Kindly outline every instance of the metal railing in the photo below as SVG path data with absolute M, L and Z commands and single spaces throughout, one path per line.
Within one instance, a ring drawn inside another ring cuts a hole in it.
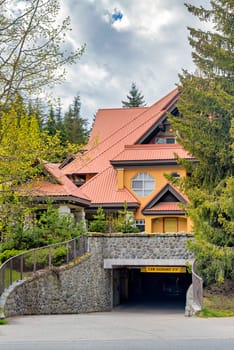
M 11 258 L 4 262 L 0 267 L 0 296 L 14 281 L 20 280 L 31 277 L 33 273 L 39 270 L 44 270 L 49 268 L 53 266 L 59 266 L 68 263 L 73 260 L 83 255 L 87 252 L 87 236 L 80 236 L 68 241 L 30 250 L 22 253 Z
M 192 275 L 193 293 L 193 298 L 194 302 L 202 308 L 203 304 L 203 282 L 202 278 L 198 276 L 195 272 L 195 268 L 196 264 L 195 261 L 192 266 Z

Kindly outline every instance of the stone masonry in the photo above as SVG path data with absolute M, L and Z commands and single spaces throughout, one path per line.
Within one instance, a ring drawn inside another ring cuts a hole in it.
M 28 314 L 51 314 L 80 313 L 111 310 L 113 297 L 112 284 L 112 268 L 104 269 L 104 261 L 115 259 L 125 261 L 133 261 L 137 259 L 141 261 L 166 261 L 175 259 L 184 261 L 192 259 L 192 254 L 186 248 L 186 242 L 193 237 L 187 234 L 157 234 L 153 235 L 143 234 L 114 234 L 108 235 L 95 234 L 88 237 L 88 253 L 84 256 L 72 264 L 52 268 L 47 271 L 39 271 L 31 278 L 16 284 L 2 294 L 0 304 L 6 316 L 10 316 Z

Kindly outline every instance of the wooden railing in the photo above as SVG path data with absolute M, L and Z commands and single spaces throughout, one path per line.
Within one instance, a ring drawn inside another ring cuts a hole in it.
M 87 252 L 87 236 L 80 236 L 69 241 L 64 242 L 30 250 L 22 253 L 11 258 L 4 262 L 0 267 L 0 295 L 14 282 L 18 280 L 22 280 L 30 277 L 37 271 L 47 269 L 53 266 L 59 266 L 68 263 L 73 260 L 83 255 Z

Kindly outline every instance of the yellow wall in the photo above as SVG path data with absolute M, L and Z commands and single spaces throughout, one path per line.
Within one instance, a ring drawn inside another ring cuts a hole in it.
M 166 166 L 154 168 L 147 168 L 125 169 L 124 172 L 124 186 L 138 199 L 141 204 L 139 209 L 136 214 L 136 219 L 141 219 L 145 217 L 141 214 L 141 210 L 147 205 L 149 201 L 153 199 L 156 195 L 168 182 L 169 181 L 165 178 L 164 174 L 169 174 L 173 172 L 178 172 L 181 176 L 185 176 L 185 170 L 180 167 L 175 165 L 176 166 Z M 139 196 L 132 190 L 131 185 L 132 179 L 139 173 L 143 173 L 141 172 L 148 173 L 155 179 L 155 188 L 153 192 L 148 196 L 144 197 Z
M 178 222 L 177 223 L 177 228 L 174 232 L 192 232 L 192 228 L 191 221 L 188 217 L 184 216 L 170 216 L 172 217 L 166 216 L 145 216 L 145 231 L 149 233 L 164 233 L 165 231 L 164 219 L 169 218 L 177 218 Z
M 163 232 L 164 226 L 163 221 L 163 217 L 149 216 L 144 216 L 141 212 L 144 207 L 150 202 L 168 182 L 164 175 L 165 174 L 170 174 L 173 172 L 179 173 L 181 177 L 185 176 L 185 170 L 177 165 L 172 166 L 164 166 L 152 168 L 144 168 L 118 169 L 118 187 L 120 190 L 123 186 L 127 188 L 139 201 L 141 203 L 139 208 L 135 214 L 135 219 L 145 219 L 145 231 L 149 233 L 158 232 Z M 154 177 L 155 181 L 155 187 L 153 192 L 149 195 L 145 197 L 138 196 L 131 188 L 132 179 L 139 173 L 147 173 Z M 190 219 L 186 217 L 178 217 L 178 225 L 177 232 L 191 232 L 192 226 Z
M 124 187 L 124 169 L 117 169 L 117 177 L 118 177 L 117 181 L 118 185 L 118 189 L 123 189 Z

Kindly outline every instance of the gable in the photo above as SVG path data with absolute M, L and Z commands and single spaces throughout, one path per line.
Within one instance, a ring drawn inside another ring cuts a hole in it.
M 178 111 L 177 107 L 175 105 L 175 100 L 174 103 L 166 112 L 148 131 L 144 134 L 141 137 L 137 142 L 137 144 L 144 144 L 165 143 L 175 143 L 175 136 L 167 117 L 167 113 L 169 113 L 173 116 L 177 116 L 179 114 Z M 171 142 L 157 142 L 157 138 L 158 140 L 159 138 L 163 139 L 170 138 L 174 140 Z
M 142 213 L 145 215 L 170 215 L 174 214 L 179 215 L 185 215 L 185 210 L 179 205 L 181 204 L 185 204 L 187 201 L 183 195 L 177 190 L 172 186 L 169 184 L 165 185 L 158 194 L 143 208 Z

